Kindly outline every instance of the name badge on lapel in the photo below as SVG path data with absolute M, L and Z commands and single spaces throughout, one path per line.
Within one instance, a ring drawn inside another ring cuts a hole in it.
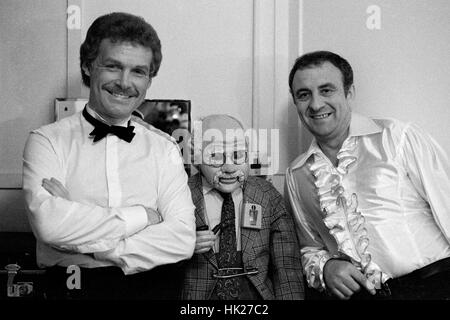
M 245 203 L 244 211 L 243 212 L 242 227 L 247 228 L 257 229 L 261 229 L 262 219 L 262 210 L 261 205 L 256 204 L 252 203 Z

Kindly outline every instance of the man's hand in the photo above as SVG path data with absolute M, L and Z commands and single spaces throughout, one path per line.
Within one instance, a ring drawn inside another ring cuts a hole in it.
M 143 208 L 147 211 L 148 225 L 152 225 L 157 224 L 163 221 L 163 219 L 161 215 L 156 211 L 150 208 L 146 207 Z
M 349 299 L 354 293 L 359 291 L 363 286 L 370 294 L 374 295 L 376 291 L 373 285 L 368 280 L 354 265 L 347 261 L 335 259 L 330 259 L 324 266 L 323 274 L 325 283 L 329 291 L 334 295 L 340 299 Z
M 61 182 L 60 182 L 56 179 L 52 177 L 50 180 L 45 178 L 43 179 L 42 183 L 42 187 L 46 190 L 52 195 L 54 196 L 63 198 L 67 200 L 71 200 L 70 195 L 68 191 Z
M 207 230 L 205 231 L 197 231 L 196 234 L 196 242 L 195 249 L 194 253 L 200 254 L 201 253 L 205 253 L 209 251 L 213 247 L 217 237 L 211 230 Z

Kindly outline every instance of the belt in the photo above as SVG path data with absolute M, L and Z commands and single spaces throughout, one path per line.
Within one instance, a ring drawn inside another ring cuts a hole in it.
M 381 293 L 388 296 L 391 294 L 391 290 L 395 288 L 401 287 L 405 285 L 407 286 L 415 283 L 417 284 L 422 282 L 427 279 L 439 274 L 450 271 L 450 257 L 448 257 L 437 261 L 403 276 L 386 281 L 382 286 Z
M 397 278 L 391 279 L 382 284 L 382 288 L 377 291 L 377 296 L 383 299 L 426 299 L 433 297 L 436 292 L 436 283 L 446 283 L 450 277 L 450 257 L 435 262 L 414 271 L 406 275 Z
M 436 283 L 447 283 L 450 278 L 450 257 L 437 261 L 403 276 L 396 278 L 387 280 L 386 282 L 381 284 L 381 288 L 377 290 L 374 296 L 369 295 L 364 289 L 353 297 L 354 300 L 363 299 L 383 300 L 402 299 L 418 299 L 419 296 L 422 299 L 429 298 L 434 291 Z
M 450 257 L 448 257 L 437 261 L 426 266 L 422 268 L 416 270 L 406 275 L 393 279 L 394 280 L 401 281 L 405 280 L 406 281 L 418 281 L 426 279 L 443 272 L 450 271 Z

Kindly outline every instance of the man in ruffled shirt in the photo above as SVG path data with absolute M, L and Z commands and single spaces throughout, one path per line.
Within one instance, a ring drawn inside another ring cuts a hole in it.
M 160 41 L 154 29 L 140 17 L 124 13 L 112 13 L 97 18 L 90 27 L 80 50 L 81 71 L 84 84 L 90 88 L 89 100 L 84 110 L 71 116 L 33 131 L 30 135 L 24 151 L 23 183 L 31 227 L 37 239 L 37 261 L 39 266 L 47 269 L 49 287 L 47 293 L 50 298 L 99 299 L 174 299 L 178 294 L 176 285 L 181 281 L 178 262 L 191 258 L 195 245 L 195 224 L 194 209 L 179 149 L 171 137 L 131 116 L 132 112 L 142 103 L 153 78 L 158 72 L 162 58 Z
M 320 297 L 336 297 L 340 299 L 450 299 L 450 286 L 446 285 L 450 280 L 450 170 L 447 156 L 440 146 L 425 132 L 416 125 L 392 119 L 370 119 L 352 111 L 355 93 L 352 68 L 346 60 L 332 52 L 319 51 L 306 54 L 297 59 L 290 73 L 289 84 L 292 96 L 302 123 L 312 134 L 314 138 L 309 149 L 292 162 L 286 173 L 286 190 L 295 219 L 301 248 L 302 262 L 308 286 L 326 294 Z

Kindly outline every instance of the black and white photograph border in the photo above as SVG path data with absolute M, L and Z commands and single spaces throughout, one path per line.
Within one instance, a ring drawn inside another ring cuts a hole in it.
M 124 12 L 140 16 L 155 28 L 162 43 L 162 60 L 160 68 L 145 96 L 146 101 L 188 101 L 188 130 L 192 130 L 196 122 L 209 115 L 225 113 L 238 119 L 248 131 L 250 174 L 269 181 L 285 199 L 286 170 L 299 155 L 307 151 L 314 137 L 300 118 L 288 80 L 290 71 L 297 58 L 305 53 L 320 50 L 332 51 L 347 59 L 353 68 L 355 93 L 353 111 L 372 118 L 393 118 L 416 125 L 428 132 L 444 154 L 450 154 L 450 135 L 447 128 L 450 118 L 448 107 L 450 32 L 450 2 L 445 0 L 216 0 L 127 0 L 0 0 L 0 289 L 0 303 L 17 304 L 17 301 L 42 302 L 46 300 L 45 270 L 36 262 L 36 240 L 31 226 L 23 189 L 23 157 L 26 141 L 31 131 L 60 120 L 70 113 L 81 112 L 90 94 L 89 88 L 83 84 L 80 68 L 80 47 L 92 22 L 101 15 L 113 12 Z M 225 305 L 214 301 L 208 304 L 175 301 L 171 314 L 177 319 L 194 318 L 209 318 L 211 307 L 215 307 L 217 319 L 222 318 L 216 311 Z M 253 316 L 264 318 L 263 309 L 269 310 L 268 318 L 276 318 L 283 306 L 295 312 L 296 304 L 256 301 L 231 310 L 252 310 Z M 198 172 L 198 166 L 189 164 L 192 153 L 189 135 L 173 137 L 183 156 L 186 174 L 191 176 Z M 67 267 L 67 288 L 81 291 L 78 265 Z M 322 307 L 316 302 L 308 302 L 313 309 Z M 440 225 L 446 238 L 450 242 L 445 226 Z M 201 315 L 192 312 L 207 312 Z M 326 301 L 336 307 L 335 302 Z

